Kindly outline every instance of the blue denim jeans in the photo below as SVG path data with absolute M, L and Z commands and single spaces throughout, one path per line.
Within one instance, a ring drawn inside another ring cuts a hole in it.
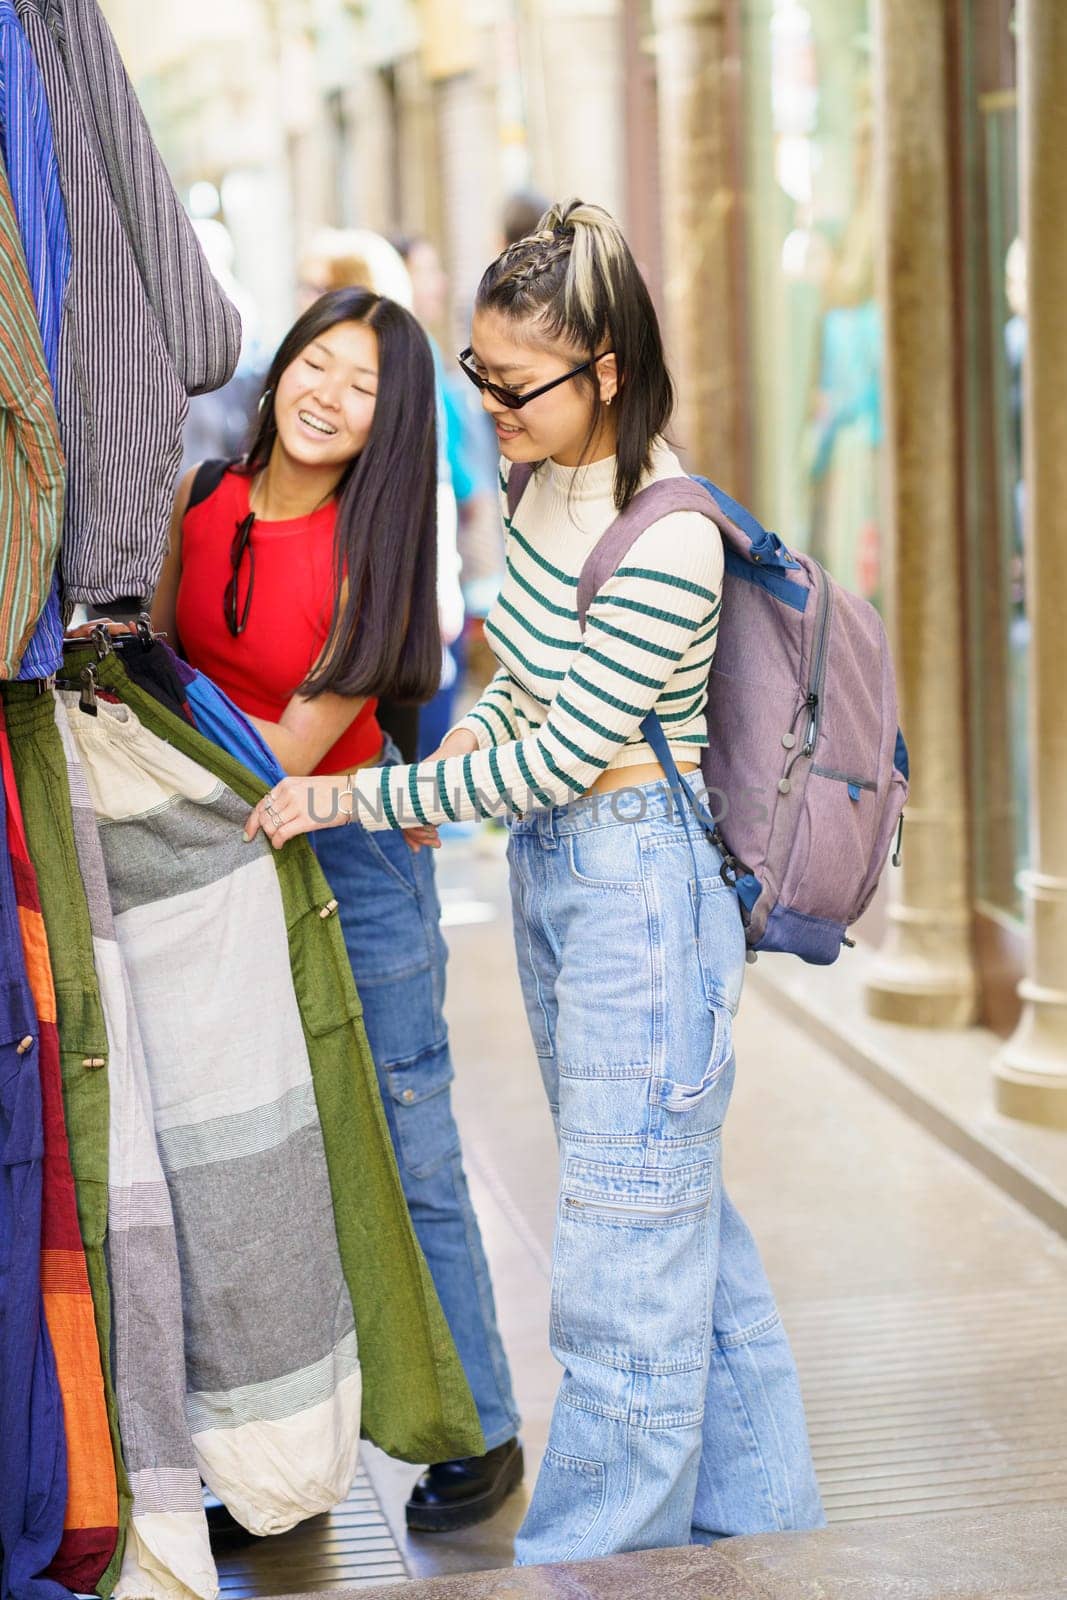
M 734 1079 L 732 1025 L 741 992 L 746 950 L 736 894 L 720 880 L 720 856 L 661 782 L 532 814 L 512 824 L 509 848 L 516 943 L 524 999 L 559 1140 L 561 1172 L 551 1291 L 551 1346 L 564 1371 L 541 1472 L 515 1548 L 518 1565 L 596 1557 L 631 1549 L 707 1543 L 728 1535 L 823 1525 L 794 1360 L 754 1241 L 723 1190 L 720 1134 Z
M 499 1334 L 489 1270 L 462 1163 L 460 1140 L 451 1105 L 453 1069 L 443 1009 L 447 952 L 440 930 L 432 850 L 413 853 L 401 834 L 348 826 L 313 835 L 320 862 L 335 895 L 410 1214 L 475 1400 L 488 1449 L 516 1435 L 519 1424 L 508 1367 Z

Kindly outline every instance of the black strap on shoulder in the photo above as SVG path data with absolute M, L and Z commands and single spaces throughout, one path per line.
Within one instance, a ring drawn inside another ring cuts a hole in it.
M 232 463 L 223 459 L 212 459 L 204 462 L 197 468 L 190 491 L 187 509 L 191 509 L 209 498 L 219 486 L 226 472 Z

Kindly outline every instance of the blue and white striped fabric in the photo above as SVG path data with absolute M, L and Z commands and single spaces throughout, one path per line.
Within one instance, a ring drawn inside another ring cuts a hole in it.
M 47 99 L 41 77 L 11 0 L 0 0 L 0 137 L 40 327 L 45 358 L 55 395 L 59 362 L 59 344 L 63 301 L 71 265 L 71 246 Z M 34 633 L 24 653 L 18 675 L 21 680 L 43 677 L 56 671 L 62 660 L 63 630 L 57 576 Z

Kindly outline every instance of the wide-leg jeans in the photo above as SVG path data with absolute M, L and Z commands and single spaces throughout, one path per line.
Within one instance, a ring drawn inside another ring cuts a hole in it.
M 533 813 L 511 825 L 509 849 L 516 942 L 524 1000 L 559 1141 L 561 1175 L 551 1287 L 551 1347 L 563 1371 L 544 1461 L 515 1551 L 521 1565 L 714 1540 L 732 1534 L 818 1527 L 824 1521 L 792 1354 L 753 1238 L 722 1188 L 721 1128 L 735 1077 L 731 1026 L 741 993 L 746 954 L 737 897 L 720 877 L 721 857 L 663 782 Z

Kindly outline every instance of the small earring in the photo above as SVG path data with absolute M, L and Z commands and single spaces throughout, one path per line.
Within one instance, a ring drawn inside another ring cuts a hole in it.
M 261 414 L 271 399 L 273 392 L 273 388 L 267 388 L 264 392 L 259 400 L 257 410 Z
M 614 397 L 609 395 L 605 400 L 604 403 L 606 407 L 610 408 Z

